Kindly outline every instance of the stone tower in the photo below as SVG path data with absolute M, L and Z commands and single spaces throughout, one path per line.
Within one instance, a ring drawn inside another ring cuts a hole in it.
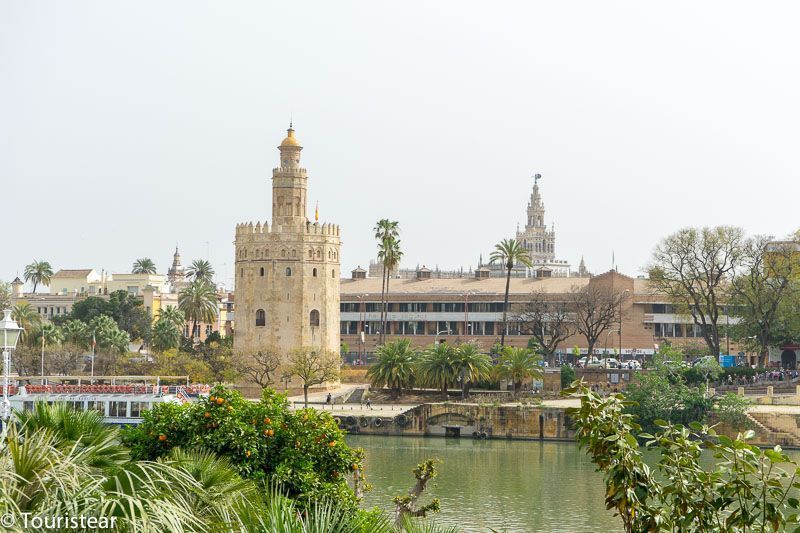
M 536 174 L 533 189 L 527 209 L 527 220 L 524 231 L 517 231 L 517 239 L 529 252 L 533 263 L 549 263 L 555 259 L 555 230 L 547 228 L 544 221 L 545 208 L 540 193 L 538 182 L 542 175 Z
M 307 217 L 307 171 L 299 165 L 302 148 L 290 124 L 287 137 L 280 143 L 280 166 L 272 170 L 272 221 L 237 224 L 235 240 L 235 263 L 236 321 L 234 344 L 235 350 L 250 351 L 274 347 L 284 356 L 293 348 L 304 346 L 317 347 L 339 352 L 340 334 L 339 256 L 340 250 L 339 226 L 333 224 L 310 222 Z

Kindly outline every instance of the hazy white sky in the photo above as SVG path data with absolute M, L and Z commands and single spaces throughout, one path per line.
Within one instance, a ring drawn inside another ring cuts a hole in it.
M 523 222 L 534 173 L 541 172 L 547 222 L 556 222 L 558 256 L 577 264 L 582 254 L 594 272 L 610 268 L 612 249 L 622 272 L 639 273 L 658 239 L 685 225 L 735 224 L 751 232 L 782 236 L 800 226 L 796 206 L 800 193 L 800 5 L 795 2 L 428 2 L 283 2 L 113 1 L 29 2 L 0 0 L 0 192 L 5 230 L 0 263 L 0 279 L 11 279 L 33 259 L 48 259 L 55 269 L 85 267 L 126 272 L 137 257 L 149 256 L 165 271 L 177 241 L 186 262 L 209 254 L 222 282 L 231 282 L 235 223 L 270 218 L 270 178 L 289 117 L 293 117 L 309 178 L 309 212 L 319 200 L 321 219 L 341 224 L 343 273 L 374 256 L 373 222 L 384 217 L 400 220 L 406 266 L 468 267 Z

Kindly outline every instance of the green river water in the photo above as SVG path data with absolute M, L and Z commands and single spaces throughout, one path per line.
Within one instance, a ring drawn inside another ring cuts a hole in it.
M 364 448 L 366 475 L 374 489 L 365 495 L 365 504 L 370 507 L 377 506 L 389 512 L 393 511 L 392 496 L 406 493 L 413 483 L 412 467 L 428 458 L 437 457 L 443 461 L 438 467 L 440 473 L 435 483 L 423 496 L 422 503 L 427 503 L 431 497 L 440 497 L 442 510 L 435 519 L 441 524 L 456 525 L 465 531 L 545 531 L 590 532 L 622 531 L 620 520 L 604 508 L 604 487 L 602 477 L 575 443 L 565 442 L 453 439 L 434 437 L 407 437 L 350 435 L 346 438 L 350 445 Z M 800 459 L 800 452 L 795 451 L 788 454 L 795 460 Z
M 575 443 L 564 442 L 452 439 L 427 437 L 361 436 L 353 435 L 346 438 L 350 445 L 364 448 L 366 475 L 374 489 L 365 495 L 365 504 L 392 511 L 391 497 L 408 491 L 414 480 L 411 470 L 417 464 L 428 458 L 437 457 L 442 460 L 436 482 L 424 495 L 423 504 L 433 497 L 440 497 L 442 510 L 436 517 L 438 523 L 460 526 L 464 531 L 568 531 L 573 532 L 606 531 L 621 531 L 620 521 L 603 507 L 603 479 Z

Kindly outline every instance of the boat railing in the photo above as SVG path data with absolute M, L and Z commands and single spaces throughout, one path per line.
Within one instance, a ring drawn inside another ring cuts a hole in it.
M 27 394 L 147 394 L 157 395 L 176 394 L 180 391 L 189 396 L 195 396 L 210 392 L 210 385 L 196 385 L 184 386 L 172 385 L 168 386 L 150 385 L 48 385 L 36 385 L 32 384 L 24 387 Z M 9 394 L 17 394 L 16 387 L 10 387 Z

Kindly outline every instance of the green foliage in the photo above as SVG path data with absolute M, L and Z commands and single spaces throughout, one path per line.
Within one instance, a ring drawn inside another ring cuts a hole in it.
M 543 370 L 540 364 L 541 357 L 525 348 L 506 347 L 500 360 L 497 369 L 498 375 L 502 378 L 513 382 L 515 395 L 519 394 L 524 380 L 531 378 L 540 380 L 543 376 Z
M 628 385 L 626 397 L 631 403 L 626 406 L 626 413 L 633 415 L 646 431 L 654 431 L 656 427 L 656 421 L 661 420 L 687 425 L 691 422 L 704 420 L 713 406 L 713 401 L 705 396 L 704 392 L 695 387 L 687 386 L 680 374 L 672 374 L 655 370 L 639 374 L 637 380 Z
M 500 342 L 501 346 L 505 346 L 505 337 L 507 326 L 507 316 L 509 296 L 509 288 L 512 269 L 517 264 L 521 264 L 531 268 L 532 265 L 531 258 L 528 250 L 519 242 L 515 239 L 505 239 L 495 245 L 495 249 L 490 255 L 490 264 L 497 263 L 501 264 L 507 271 L 506 283 L 504 295 L 504 301 L 501 340 Z
M 750 402 L 745 398 L 732 393 L 727 393 L 716 400 L 714 414 L 719 421 L 727 424 L 736 430 L 748 429 L 750 425 L 750 421 L 747 415 L 747 410 L 750 406 Z
M 191 321 L 193 325 L 190 336 L 193 340 L 197 323 L 203 322 L 209 323 L 214 321 L 217 315 L 218 309 L 218 303 L 215 290 L 204 278 L 198 278 L 190 284 L 184 288 L 179 293 L 179 302 L 178 307 L 184 314 L 187 320 Z
M 157 271 L 155 263 L 149 258 L 145 258 L 138 259 L 133 263 L 132 268 L 132 274 L 156 274 Z
M 457 380 L 460 380 L 462 384 L 462 389 L 466 395 L 470 386 L 489 378 L 493 370 L 491 357 L 481 352 L 479 347 L 476 343 L 470 342 L 466 342 L 456 347 L 453 353 L 454 372 Z
M 65 320 L 78 320 L 88 324 L 94 319 L 101 316 L 110 317 L 117 324 L 118 328 L 129 334 L 130 338 L 136 340 L 143 340 L 148 338 L 150 334 L 150 319 L 142 304 L 142 300 L 122 290 L 112 292 L 108 299 L 92 296 L 75 303 L 70 314 Z
M 373 387 L 381 388 L 385 386 L 390 388 L 395 395 L 401 395 L 403 389 L 413 386 L 415 379 L 415 370 L 419 355 L 412 347 L 410 339 L 402 339 L 393 342 L 389 342 L 379 347 L 376 353 L 376 360 L 368 369 L 367 376 Z
M 562 394 L 577 394 L 582 406 L 567 410 L 577 429 L 576 438 L 604 476 L 606 486 L 605 503 L 621 518 L 626 531 L 778 531 L 798 524 L 798 468 L 779 447 L 763 451 L 747 442 L 753 435 L 752 430 L 733 438 L 716 434 L 713 428 L 694 422 L 687 427 L 656 420 L 654 434 L 644 433 L 626 409 L 629 403 L 621 393 L 603 397 L 591 392 L 584 384 L 575 383 L 573 388 L 565 390 Z M 654 470 L 643 461 L 639 441 L 644 439 L 646 448 L 658 453 L 659 461 Z M 715 465 L 707 469 L 701 459 L 705 449 L 715 458 Z
M 0 311 L 4 310 L 9 308 L 11 303 L 11 287 L 10 283 L 0 280 Z
M 11 318 L 17 322 L 19 326 L 23 328 L 20 340 L 23 342 L 27 342 L 35 338 L 31 333 L 37 329 L 41 325 L 42 319 L 38 312 L 27 302 L 20 302 L 11 307 Z
M 178 328 L 173 321 L 160 317 L 153 327 L 150 343 L 150 346 L 154 352 L 159 353 L 172 349 L 177 349 L 180 345 L 182 333 Z
M 417 375 L 420 382 L 426 386 L 435 388 L 440 390 L 446 398 L 448 387 L 456 380 L 456 367 L 453 347 L 446 343 L 440 343 L 431 345 L 423 351 L 417 364 Z
M 209 261 L 200 259 L 201 260 L 194 260 L 186 270 L 186 277 L 191 279 L 195 282 L 202 282 L 213 287 L 213 279 L 215 272 L 210 262 Z
M 183 405 L 162 403 L 145 413 L 142 425 L 123 430 L 123 442 L 130 447 L 133 458 L 151 460 L 165 455 L 173 448 L 206 449 L 230 460 L 241 476 L 250 479 L 279 482 L 289 495 L 308 505 L 313 500 L 329 497 L 351 507 L 356 506 L 356 497 L 345 480 L 361 469 L 362 451 L 352 449 L 345 443 L 343 434 L 329 413 L 310 410 L 290 411 L 285 397 L 267 388 L 260 402 L 250 402 L 236 392 L 217 385 L 209 396 L 195 403 Z
M 35 294 L 39 284 L 49 285 L 53 274 L 53 270 L 49 262 L 41 260 L 35 260 L 24 268 L 24 281 L 33 283 L 33 291 Z
M 119 329 L 116 322 L 110 317 L 106 315 L 99 315 L 92 319 L 88 325 L 88 331 L 93 335 L 96 342 L 96 352 L 121 354 L 122 353 L 127 353 L 130 339 L 127 333 Z
M 438 459 L 429 459 L 419 464 L 412 470 L 416 481 L 415 485 L 409 490 L 407 494 L 394 497 L 393 501 L 395 505 L 395 524 L 398 528 L 402 528 L 403 524 L 407 521 L 409 517 L 425 517 L 429 513 L 435 513 L 440 511 L 440 502 L 438 498 L 434 498 L 427 504 L 423 505 L 419 505 L 418 500 L 427 487 L 427 484 L 437 476 L 436 463 L 441 461 Z
M 561 366 L 560 373 L 560 377 L 561 385 L 562 389 L 568 387 L 575 379 L 575 373 L 574 369 L 570 366 L 565 364 Z

